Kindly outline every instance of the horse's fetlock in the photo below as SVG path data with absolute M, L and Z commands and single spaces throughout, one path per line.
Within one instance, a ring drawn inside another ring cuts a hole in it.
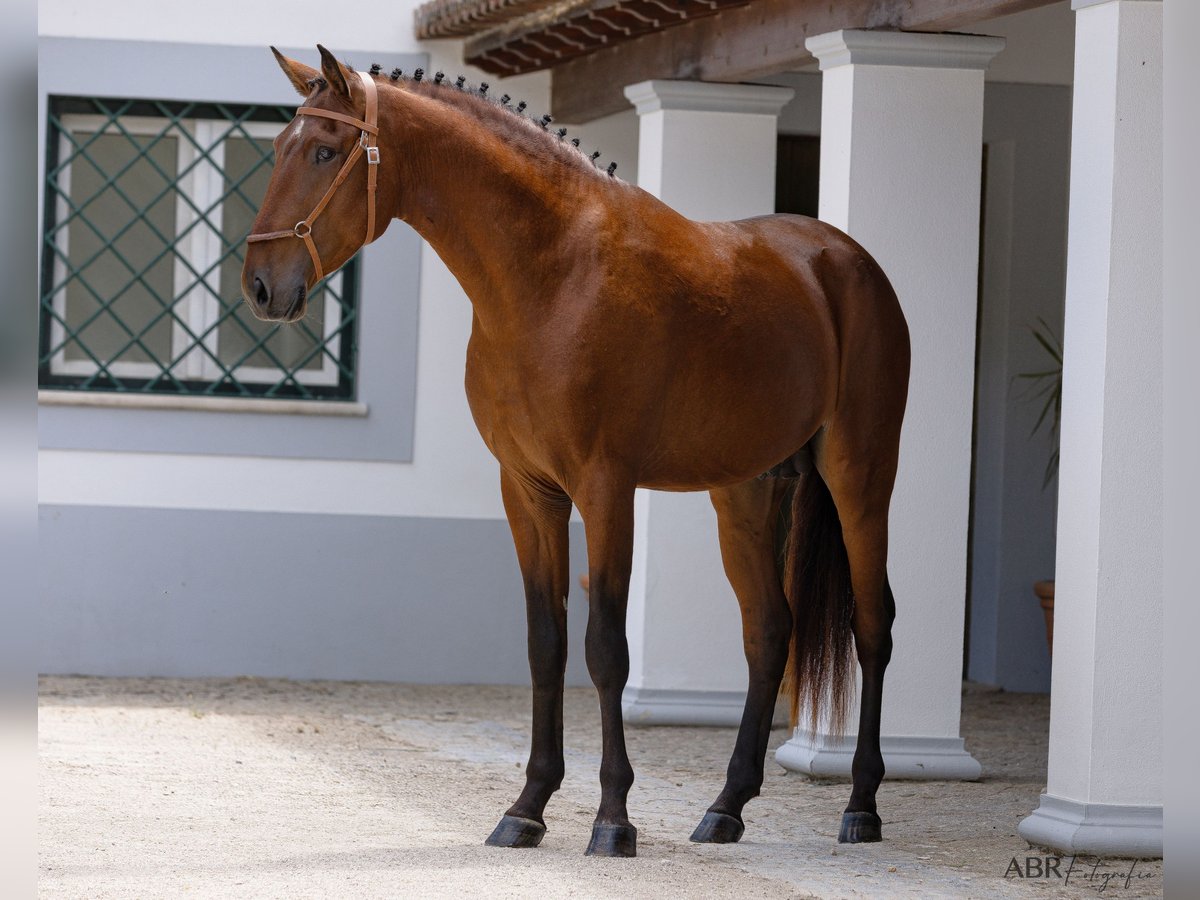
M 631 764 L 627 760 L 601 762 L 600 773 L 602 786 L 606 787 L 610 786 L 623 797 L 633 785 L 635 778 L 635 774 Z
M 527 780 L 530 784 L 543 788 L 547 793 L 551 793 L 559 789 L 565 776 L 565 766 L 561 760 L 535 760 L 531 759 L 526 770 Z
M 855 785 L 865 785 L 870 786 L 872 791 L 881 783 L 885 774 L 885 766 L 881 756 L 872 755 L 861 757 L 856 756 L 852 764 L 852 778 Z

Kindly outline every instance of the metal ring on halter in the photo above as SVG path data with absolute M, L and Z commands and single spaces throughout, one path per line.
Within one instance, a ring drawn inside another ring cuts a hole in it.
M 307 220 L 302 220 L 294 225 L 293 233 L 298 237 L 303 239 L 304 238 L 311 234 L 311 226 Z M 301 231 L 302 225 L 305 230 Z

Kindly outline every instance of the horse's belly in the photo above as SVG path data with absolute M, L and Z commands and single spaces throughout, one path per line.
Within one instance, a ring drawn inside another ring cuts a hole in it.
M 815 408 L 807 412 L 792 410 L 777 416 L 756 419 L 722 416 L 723 428 L 693 428 L 665 434 L 655 452 L 645 459 L 639 479 L 640 486 L 662 490 L 698 490 L 739 483 L 757 476 L 790 457 L 807 443 L 821 426 L 823 418 Z

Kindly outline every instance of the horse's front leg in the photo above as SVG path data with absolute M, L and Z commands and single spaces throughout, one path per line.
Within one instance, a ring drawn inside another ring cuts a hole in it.
M 634 777 L 624 742 L 621 696 L 629 675 L 629 658 L 625 627 L 633 543 L 634 482 L 607 476 L 593 480 L 574 497 L 585 524 L 589 563 L 589 615 L 585 645 L 587 666 L 598 693 L 602 724 L 601 800 L 586 855 L 631 857 L 636 855 L 636 828 L 629 822 L 626 802 Z
M 552 793 L 560 787 L 564 772 L 563 741 L 563 687 L 567 653 L 568 525 L 571 503 L 566 494 L 543 486 L 533 486 L 512 473 L 502 469 L 502 493 L 524 581 L 527 607 L 529 657 L 533 697 L 531 746 L 524 789 L 485 842 L 489 845 L 509 847 L 537 847 L 546 831 L 542 813 Z

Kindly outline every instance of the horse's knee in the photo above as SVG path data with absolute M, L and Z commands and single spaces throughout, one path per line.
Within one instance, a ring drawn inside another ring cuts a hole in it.
M 629 660 L 627 644 L 623 632 L 618 641 L 607 637 L 592 639 L 589 630 L 589 637 L 585 642 L 585 653 L 588 670 L 594 685 L 601 691 L 612 689 L 622 689 L 627 681 L 629 672 Z
M 531 634 L 529 653 L 529 662 L 532 681 L 535 688 L 550 688 L 561 687 L 565 670 L 567 655 L 565 636 L 561 637 L 556 633 L 552 638 L 535 642 Z
M 625 629 L 625 604 L 616 602 L 606 602 L 602 596 L 598 597 L 593 594 L 585 637 L 585 656 L 588 669 L 596 688 L 623 687 L 628 677 L 629 665 L 628 647 Z

